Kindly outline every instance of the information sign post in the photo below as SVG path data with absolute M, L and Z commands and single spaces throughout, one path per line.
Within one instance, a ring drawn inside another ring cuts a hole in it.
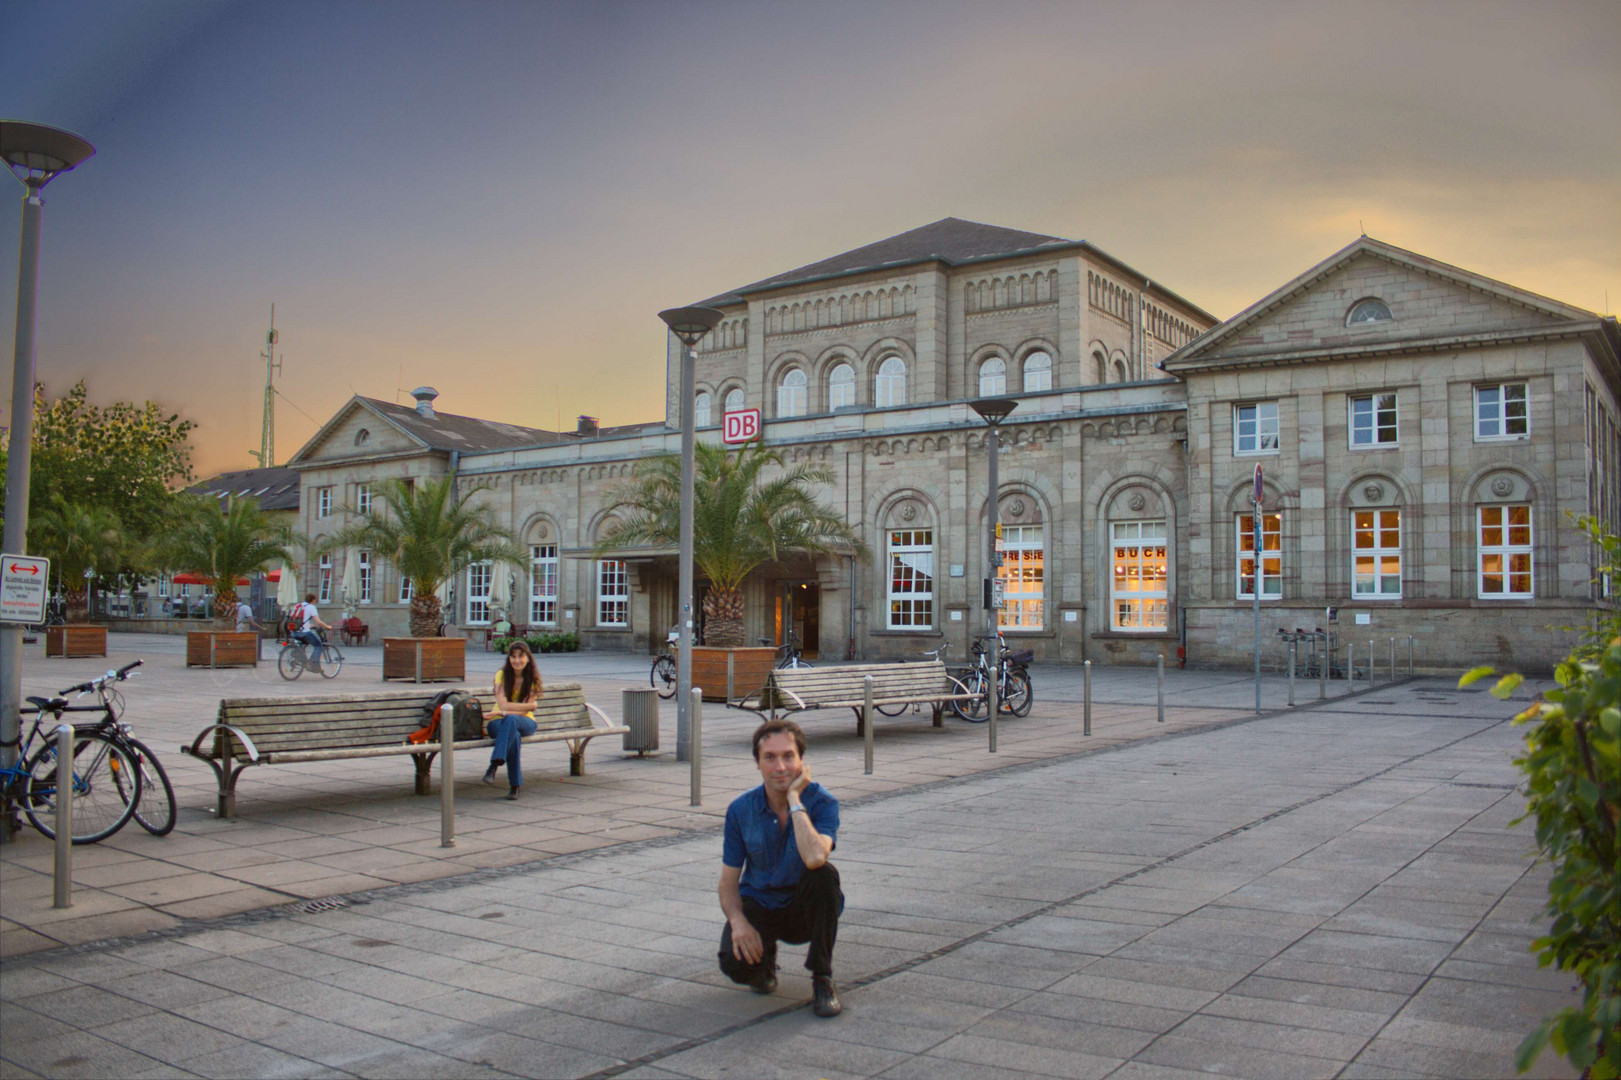
M 0 557 L 0 622 L 39 624 L 45 622 L 45 614 L 50 565 L 48 559 L 18 555 L 6 554 Z
M 1263 530 L 1262 526 L 1263 474 L 1262 466 L 1258 462 L 1254 468 L 1252 500 L 1252 595 L 1254 642 L 1255 711 L 1259 715 L 1262 710 L 1260 664 L 1261 641 L 1260 598 L 1264 583 L 1264 563 L 1262 547 Z

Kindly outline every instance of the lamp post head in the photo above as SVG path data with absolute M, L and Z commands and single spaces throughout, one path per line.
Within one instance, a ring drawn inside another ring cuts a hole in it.
M 969 403 L 971 408 L 992 427 L 997 426 L 1016 409 L 1019 403 L 1016 399 L 1005 397 L 994 397 L 977 399 Z
M 0 120 L 0 157 L 20 180 L 32 190 L 38 190 L 57 175 L 70 170 L 94 154 L 94 148 L 89 142 L 72 133 L 48 126 L 10 120 Z
M 698 341 L 718 324 L 724 316 L 722 311 L 712 308 L 695 306 L 661 311 L 658 315 L 668 326 L 671 331 L 689 348 L 695 346 Z

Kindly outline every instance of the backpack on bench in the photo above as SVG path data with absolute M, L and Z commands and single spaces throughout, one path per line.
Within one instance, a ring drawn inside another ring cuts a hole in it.
M 440 710 L 446 703 L 452 706 L 453 736 L 456 741 L 473 741 L 485 738 L 484 727 L 484 712 L 480 701 L 476 696 L 461 690 L 446 690 L 438 693 L 430 705 L 426 726 L 408 736 L 408 741 L 415 744 L 427 743 L 439 737 Z

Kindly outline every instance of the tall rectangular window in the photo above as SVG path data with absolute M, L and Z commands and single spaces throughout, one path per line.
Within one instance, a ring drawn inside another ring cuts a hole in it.
M 1529 505 L 1494 505 L 1478 507 L 1478 595 L 1482 598 L 1527 598 L 1533 596 L 1532 509 Z
M 373 563 L 370 551 L 359 551 L 357 555 L 358 561 L 358 589 L 359 593 L 358 602 L 365 604 L 371 603 L 373 598 Z
M 598 565 L 598 610 L 597 625 L 608 627 L 622 627 L 628 625 L 628 581 L 627 564 L 619 560 L 602 560 Z
M 534 625 L 555 625 L 557 620 L 558 575 L 559 568 L 557 544 L 531 545 L 530 583 L 531 601 L 529 621 Z
M 1476 440 L 1519 439 L 1527 437 L 1529 433 L 1528 388 L 1525 382 L 1480 386 L 1474 387 Z
M 1042 525 L 1004 526 L 1004 562 L 997 573 L 1003 582 L 1003 601 L 999 616 L 999 627 L 1020 630 L 1041 630 L 1044 624 L 1044 554 Z
M 1401 597 L 1401 509 L 1353 510 L 1353 598 L 1392 599 Z
M 160 598 L 168 598 L 170 595 L 170 577 L 166 574 L 160 574 L 157 579 L 157 596 Z M 283 573 L 288 571 L 284 568 Z
M 332 498 L 332 488 L 328 486 L 317 489 L 317 517 L 322 518 L 327 518 L 331 516 Z
M 887 628 L 904 630 L 931 629 L 933 625 L 933 547 L 932 530 L 890 530 L 887 541 L 888 587 L 888 605 Z
M 1263 513 L 1261 515 L 1261 564 L 1262 586 L 1261 596 L 1263 600 L 1281 598 L 1282 559 L 1281 542 L 1281 513 Z M 1255 562 L 1254 553 L 1254 515 L 1250 513 L 1237 514 L 1237 569 L 1237 598 L 1252 599 L 1254 595 Z
M 467 621 L 469 625 L 486 624 L 490 621 L 490 608 L 489 601 L 491 584 L 493 577 L 491 564 L 486 562 L 471 564 L 467 570 Z
M 333 556 L 329 553 L 320 556 L 318 567 L 319 586 L 318 591 L 318 602 L 323 604 L 331 601 L 333 570 Z
M 1116 522 L 1111 525 L 1113 564 L 1111 587 L 1112 626 L 1115 630 L 1135 632 L 1168 630 L 1168 571 L 1167 522 L 1159 521 Z
M 1398 442 L 1397 395 L 1393 392 L 1351 398 L 1349 403 L 1350 421 L 1350 443 L 1352 447 L 1366 447 L 1394 445 Z
M 1234 406 L 1234 453 L 1239 455 L 1269 453 L 1277 452 L 1280 448 L 1278 408 L 1277 402 L 1271 401 Z
M 402 603 L 408 603 L 412 601 L 414 592 L 411 578 L 402 574 L 400 581 L 400 586 L 399 601 Z
M 356 504 L 358 513 L 362 515 L 369 514 L 372 506 L 372 493 L 369 483 L 362 483 L 357 486 Z

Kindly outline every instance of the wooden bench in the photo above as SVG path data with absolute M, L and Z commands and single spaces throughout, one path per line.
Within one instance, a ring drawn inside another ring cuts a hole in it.
M 849 708 L 855 712 L 857 734 L 864 734 L 862 714 L 865 703 L 865 679 L 873 679 L 873 707 L 922 704 L 931 705 L 933 726 L 942 727 L 944 705 L 950 702 L 974 700 L 979 696 L 966 691 L 961 682 L 949 675 L 943 662 L 931 661 L 773 670 L 766 686 L 743 702 L 744 707 L 769 714 L 774 719 L 778 713 L 816 709 Z
M 219 784 L 218 815 L 222 820 L 235 817 L 235 788 L 239 775 L 250 766 L 410 755 L 415 766 L 415 794 L 428 795 L 429 769 L 440 748 L 437 739 L 424 744 L 408 744 L 407 737 L 427 724 L 427 710 L 440 691 L 423 689 L 363 694 L 327 694 L 302 698 L 270 697 L 221 700 L 217 721 L 203 729 L 190 746 L 181 745 L 181 752 L 203 760 L 214 769 Z M 567 741 L 570 752 L 570 776 L 584 775 L 584 750 L 593 737 L 628 733 L 628 727 L 613 725 L 599 709 L 585 701 L 578 683 L 547 684 L 534 716 L 538 732 L 523 739 L 524 743 Z M 492 739 L 456 740 L 454 750 L 490 748 Z M 487 692 L 480 699 L 487 707 L 491 700 Z

